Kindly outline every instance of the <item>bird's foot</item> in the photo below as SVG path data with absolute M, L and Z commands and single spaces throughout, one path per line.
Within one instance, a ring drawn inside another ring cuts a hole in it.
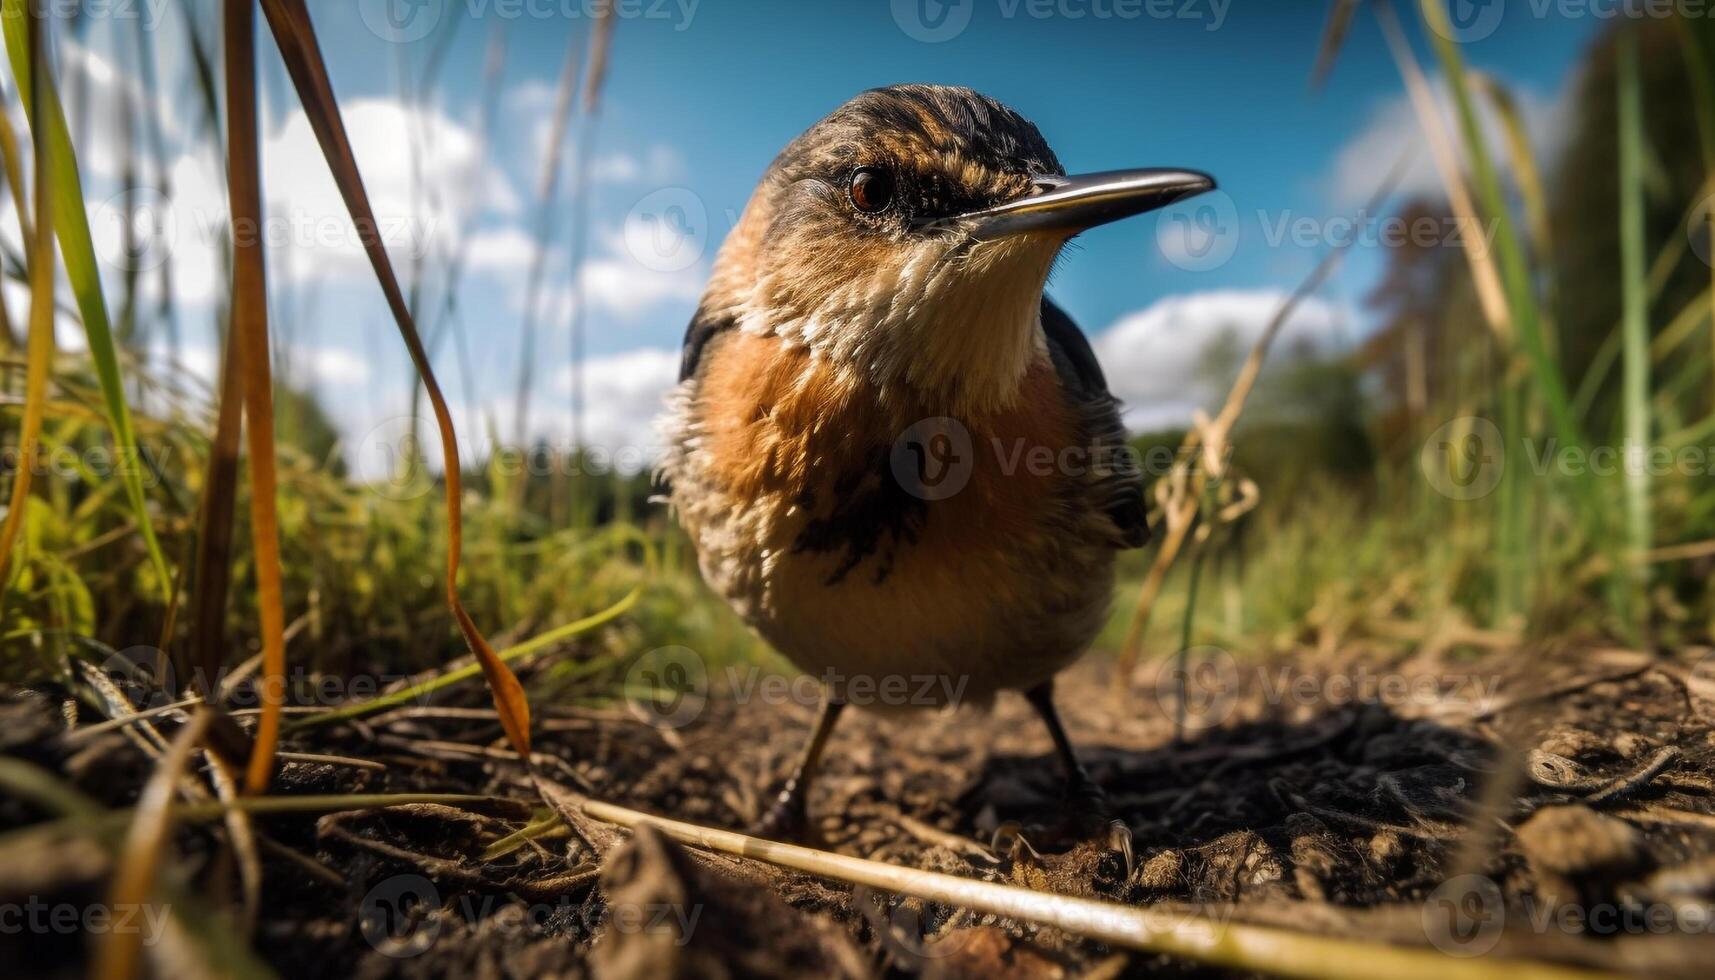
M 1115 818 L 1108 796 L 1102 788 L 1086 776 L 1070 781 L 1066 794 L 1067 815 L 1080 840 L 1098 842 L 1123 862 L 1125 878 L 1129 880 L 1135 868 L 1135 861 L 1132 836 L 1129 827 L 1123 820 Z
M 1122 820 L 1114 818 L 1107 792 L 1087 776 L 1080 776 L 1067 782 L 1061 814 L 1051 822 L 1031 826 L 1022 832 L 1024 836 L 1046 848 L 1056 850 L 1088 843 L 1099 844 L 1122 861 L 1127 879 L 1132 874 L 1135 864 L 1132 836 L 1128 825 Z
M 1063 795 L 1069 816 L 1083 819 L 1089 822 L 1104 823 L 1111 819 L 1111 803 L 1105 790 L 1087 775 L 1080 775 L 1068 781 Z

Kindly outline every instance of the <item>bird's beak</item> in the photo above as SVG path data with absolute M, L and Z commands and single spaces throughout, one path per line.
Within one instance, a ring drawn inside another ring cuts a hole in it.
M 1165 169 L 1134 169 L 1040 178 L 1034 191 L 1025 197 L 958 216 L 958 223 L 976 222 L 971 234 L 978 238 L 996 238 L 1026 233 L 1062 233 L 1069 236 L 1099 225 L 1164 207 L 1180 200 L 1215 188 L 1214 178 L 1200 172 Z

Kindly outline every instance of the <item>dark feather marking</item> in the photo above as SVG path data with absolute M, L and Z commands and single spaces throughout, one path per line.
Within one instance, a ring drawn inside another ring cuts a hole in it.
M 1126 430 L 1121 417 L 1119 401 L 1111 394 L 1101 367 L 1088 340 L 1066 313 L 1044 295 L 1041 317 L 1049 352 L 1062 385 L 1079 412 L 1082 434 L 1094 452 L 1092 464 L 1095 480 L 1094 495 L 1099 507 L 1108 515 L 1118 529 L 1120 543 L 1126 547 L 1140 547 L 1150 540 L 1143 480 L 1134 454 L 1128 450 Z
M 871 555 L 879 558 L 873 581 L 879 585 L 892 571 L 894 548 L 915 543 L 926 519 L 927 502 L 909 493 L 892 474 L 889 447 L 879 447 L 868 454 L 865 465 L 838 478 L 831 489 L 834 504 L 827 516 L 809 520 L 794 541 L 793 552 L 844 552 L 844 557 L 824 584 L 835 585 Z
M 700 306 L 689 322 L 682 345 L 679 381 L 683 382 L 695 375 L 703 351 L 711 339 L 719 333 L 735 325 L 735 319 L 729 315 L 713 315 Z

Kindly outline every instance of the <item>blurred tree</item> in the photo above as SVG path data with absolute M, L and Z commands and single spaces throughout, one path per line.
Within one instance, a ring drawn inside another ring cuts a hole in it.
M 1707 176 L 1697 128 L 1696 84 L 1684 61 L 1680 31 L 1688 27 L 1706 54 L 1715 52 L 1715 20 L 1699 18 L 1677 23 L 1671 17 L 1618 21 L 1593 43 L 1575 91 L 1567 143 L 1550 177 L 1551 225 L 1557 260 L 1554 283 L 1561 358 L 1568 377 L 1577 383 L 1619 321 L 1621 295 L 1616 126 L 1616 40 L 1619 29 L 1638 30 L 1648 178 L 1645 227 L 1650 253 L 1686 233 L 1680 222 Z M 1651 325 L 1658 328 L 1709 284 L 1709 269 L 1689 253 L 1673 270 L 1651 310 Z M 1598 397 L 1592 432 L 1600 436 L 1611 429 L 1609 403 L 1618 390 L 1619 374 L 1613 372 Z
M 279 384 L 276 389 L 276 437 L 280 443 L 294 447 L 311 459 L 325 465 L 331 475 L 342 478 L 346 473 L 345 459 L 335 450 L 340 440 L 340 432 L 313 393 Z
M 1461 243 L 1440 231 L 1455 227 L 1453 217 L 1443 202 L 1417 198 L 1404 205 L 1397 216 L 1403 228 L 1436 228 L 1435 235 L 1408 234 L 1387 251 L 1387 263 L 1379 282 L 1365 298 L 1365 305 L 1380 316 L 1379 324 L 1354 355 L 1355 366 L 1368 373 L 1377 396 L 1373 424 L 1378 444 L 1384 452 L 1415 452 L 1422 435 L 1421 423 L 1472 385 L 1488 386 L 1487 369 L 1492 353 L 1491 334 L 1474 294 Z

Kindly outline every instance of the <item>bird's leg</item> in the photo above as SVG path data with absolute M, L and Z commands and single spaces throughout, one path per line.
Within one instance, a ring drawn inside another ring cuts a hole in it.
M 754 829 L 755 836 L 773 839 L 787 839 L 799 837 L 807 827 L 807 800 L 809 785 L 817 770 L 822 755 L 835 724 L 844 706 L 844 702 L 829 698 L 824 700 L 799 764 L 780 792 L 774 804 Z
M 1106 794 L 1091 778 L 1079 759 L 1064 728 L 1053 702 L 1053 681 L 1049 680 L 1025 692 L 1026 698 L 1042 719 L 1053 741 L 1066 778 L 1065 795 L 1068 802 L 1105 815 L 1107 804 Z
M 1123 859 L 1126 876 L 1130 878 L 1134 863 L 1131 832 L 1123 821 L 1112 818 L 1106 793 L 1090 776 L 1078 757 L 1064 728 L 1053 702 L 1053 682 L 1049 680 L 1025 692 L 1026 698 L 1042 719 L 1053 741 L 1066 777 L 1065 794 L 1067 804 L 1072 811 L 1070 823 L 1074 834 L 1081 837 L 1105 835 L 1108 846 Z

